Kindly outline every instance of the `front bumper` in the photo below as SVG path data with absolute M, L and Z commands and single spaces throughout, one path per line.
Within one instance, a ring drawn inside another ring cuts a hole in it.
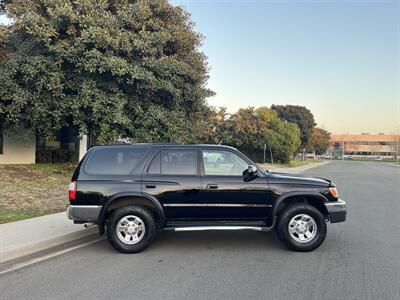
M 340 199 L 337 201 L 329 202 L 325 203 L 325 206 L 329 214 L 329 218 L 331 223 L 345 222 L 347 214 L 346 206 L 346 202 Z
M 67 208 L 66 212 L 69 219 L 73 220 L 79 223 L 84 222 L 96 222 L 100 213 L 102 206 L 90 205 L 68 205 Z

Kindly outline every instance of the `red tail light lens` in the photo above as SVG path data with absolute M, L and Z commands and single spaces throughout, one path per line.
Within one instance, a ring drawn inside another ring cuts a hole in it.
M 71 201 L 76 199 L 76 181 L 74 181 L 69 184 L 69 200 Z

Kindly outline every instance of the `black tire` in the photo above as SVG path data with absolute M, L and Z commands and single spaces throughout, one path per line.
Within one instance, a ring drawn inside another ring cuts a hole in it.
M 152 241 L 156 234 L 156 224 L 151 212 L 144 208 L 139 206 L 125 206 L 114 211 L 107 223 L 107 236 L 109 241 L 114 248 L 121 252 L 126 253 L 137 253 L 145 249 Z M 145 230 L 143 235 L 137 243 L 133 244 L 129 244 L 122 242 L 118 236 L 116 229 L 119 221 L 125 217 L 130 215 L 135 216 L 139 218 L 143 221 Z
M 324 217 L 320 211 L 314 207 L 308 204 L 302 203 L 297 203 L 288 206 L 282 210 L 278 217 L 278 221 L 275 228 L 279 239 L 288 249 L 295 251 L 302 252 L 306 252 L 311 251 L 317 248 L 322 244 L 325 239 L 327 230 L 326 222 Z M 315 222 L 317 229 L 315 236 L 309 241 L 305 242 L 301 242 L 297 241 L 290 235 L 289 230 L 289 223 L 293 218 L 300 214 L 304 214 L 309 216 L 313 218 Z

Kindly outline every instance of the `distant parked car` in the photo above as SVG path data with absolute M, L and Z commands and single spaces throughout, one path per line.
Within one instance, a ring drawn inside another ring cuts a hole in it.
M 328 154 L 326 154 L 321 157 L 324 159 L 331 159 L 330 155 Z
M 343 155 L 343 159 L 353 160 L 351 159 L 353 159 L 352 155 Z
M 315 155 L 312 153 L 307 153 L 306 156 L 306 158 L 315 158 Z
M 383 160 L 383 157 L 381 156 L 377 156 L 376 155 L 375 160 L 379 161 Z

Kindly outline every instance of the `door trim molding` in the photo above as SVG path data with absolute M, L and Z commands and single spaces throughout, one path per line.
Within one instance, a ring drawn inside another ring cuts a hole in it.
M 272 205 L 266 204 L 246 204 L 226 203 L 167 203 L 162 205 L 165 207 L 272 207 Z

